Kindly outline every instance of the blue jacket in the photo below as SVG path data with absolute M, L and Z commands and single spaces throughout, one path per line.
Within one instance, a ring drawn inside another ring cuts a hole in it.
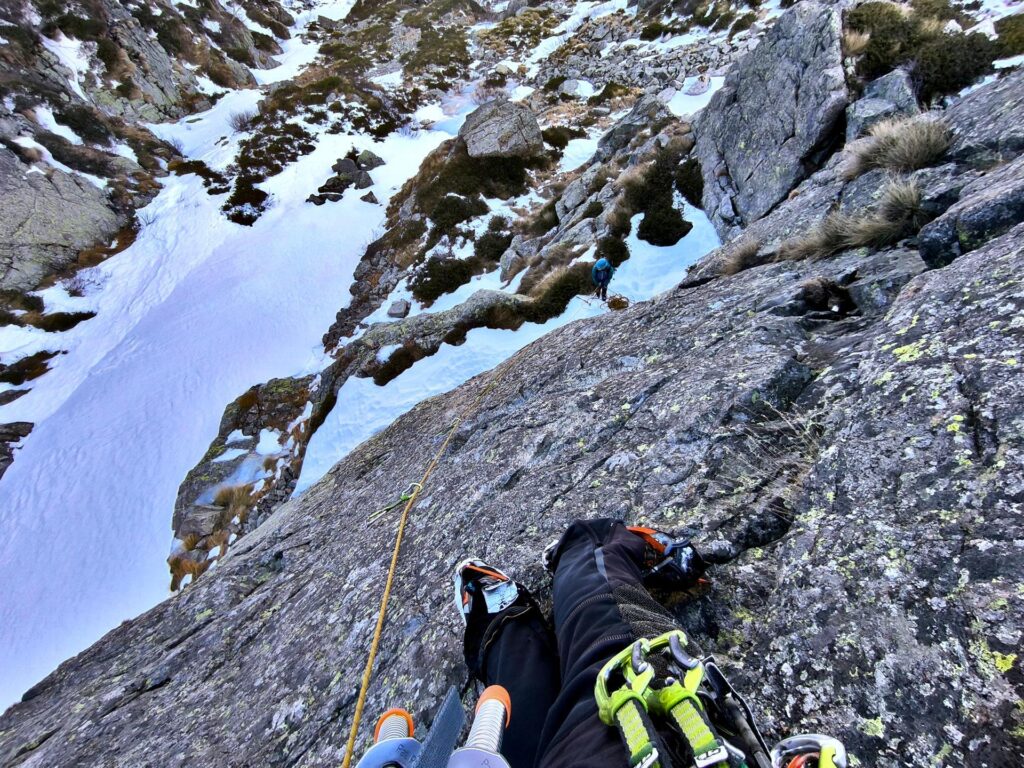
M 605 285 L 609 283 L 615 271 L 615 269 L 606 258 L 602 258 L 597 261 L 592 269 L 592 278 L 595 285 Z

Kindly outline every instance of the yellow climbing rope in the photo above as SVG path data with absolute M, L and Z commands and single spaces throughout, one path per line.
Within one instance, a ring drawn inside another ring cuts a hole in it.
M 496 382 L 492 380 L 482 388 L 469 408 L 453 422 L 443 442 L 427 467 L 425 472 L 419 483 L 415 483 L 410 487 L 412 491 L 401 513 L 395 542 L 382 596 L 376 625 L 367 660 L 363 673 L 352 724 L 343 761 L 342 768 L 349 768 L 352 762 L 355 744 L 369 686 L 374 662 L 378 651 L 391 591 L 394 580 L 404 532 L 411 508 L 446 450 L 465 415 L 475 410 Z

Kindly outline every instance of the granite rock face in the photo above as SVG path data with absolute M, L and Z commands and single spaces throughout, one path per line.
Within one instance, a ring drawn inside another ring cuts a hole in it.
M 835 311 L 808 285 L 825 280 L 841 286 L 906 261 L 904 252 L 881 253 L 870 265 L 854 254 L 819 263 L 774 264 L 671 292 L 651 302 L 562 328 L 452 393 L 426 401 L 352 453 L 305 495 L 282 506 L 199 583 L 118 629 L 47 678 L 0 720 L 0 756 L 13 765 L 187 765 L 203 760 L 235 765 L 326 765 L 340 759 L 392 537 L 393 518 L 368 527 L 364 517 L 417 478 L 455 417 L 464 421 L 414 511 L 367 711 L 403 703 L 426 725 L 448 685 L 464 683 L 459 622 L 448 603 L 449 568 L 464 553 L 486 557 L 545 593 L 538 553 L 573 517 L 607 515 L 698 532 L 699 541 L 726 541 L 738 557 L 714 572 L 712 594 L 677 610 L 702 647 L 728 659 L 772 738 L 799 729 L 839 734 L 864 765 L 897 766 L 910 753 L 992 765 L 1021 746 L 1013 735 L 1021 683 L 1014 664 L 1024 617 L 1019 591 L 1024 428 L 1018 358 L 1020 295 L 1015 282 L 1024 265 L 1020 226 L 940 270 L 921 274 L 899 287 L 888 313 Z
M 470 157 L 530 157 L 543 151 L 543 141 L 538 121 L 529 108 L 512 102 L 491 102 L 480 107 L 468 116 L 458 134 L 465 142 Z
M 704 175 L 704 207 L 722 238 L 736 234 L 744 226 L 768 213 L 793 187 L 817 168 L 839 137 L 839 122 L 849 98 L 842 62 L 840 10 L 806 1 L 782 16 L 751 53 L 736 64 L 695 125 L 697 155 Z
M 79 251 L 108 238 L 127 222 L 127 217 L 113 210 L 105 192 L 83 178 L 55 168 L 44 173 L 32 170 L 7 149 L 0 146 L 0 208 L 4 215 L 0 217 L 0 288 L 31 291 L 45 275 L 74 261 Z

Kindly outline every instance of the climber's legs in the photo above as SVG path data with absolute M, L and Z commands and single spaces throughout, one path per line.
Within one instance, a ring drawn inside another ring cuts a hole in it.
M 652 599 L 640 582 L 646 544 L 642 538 L 629 531 L 622 522 L 606 519 L 573 522 L 552 553 L 551 564 L 554 571 L 554 620 L 562 672 L 562 688 L 548 716 L 541 739 L 538 766 L 545 768 L 568 768 L 572 766 L 628 767 L 628 758 L 617 731 L 600 722 L 594 695 L 595 678 L 607 660 L 639 637 L 657 635 L 676 627 L 669 614 Z
M 482 600 L 476 601 L 468 618 L 464 646 L 465 659 L 471 674 L 486 685 L 500 685 L 508 690 L 512 704 L 512 717 L 503 741 L 502 752 L 512 768 L 533 768 L 536 764 L 538 745 L 548 713 L 558 694 L 560 684 L 558 660 L 553 634 L 528 592 L 520 584 L 517 602 L 495 615 L 486 613 Z

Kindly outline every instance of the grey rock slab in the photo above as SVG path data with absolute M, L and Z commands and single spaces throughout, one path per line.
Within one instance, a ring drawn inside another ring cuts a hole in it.
M 528 157 L 536 155 L 543 151 L 543 140 L 537 118 L 529 108 L 513 102 L 501 101 L 482 105 L 468 116 L 459 131 L 459 135 L 465 142 L 470 157 Z
M 963 188 L 960 200 L 937 219 L 924 227 L 919 236 L 919 247 L 922 259 L 931 267 L 945 266 L 964 253 L 977 248 L 1008 231 L 1024 220 L 1024 154 L 1016 159 L 985 174 Z
M 199 763 L 315 766 L 339 763 L 393 538 L 391 523 L 366 526 L 366 513 L 393 499 L 430 459 L 454 419 L 464 419 L 412 514 L 359 743 L 365 748 L 375 714 L 401 702 L 427 724 L 449 685 L 465 684 L 459 623 L 446 588 L 453 563 L 470 552 L 502 565 L 546 600 L 549 588 L 538 554 L 574 517 L 612 515 L 665 528 L 689 527 L 738 558 L 711 573 L 711 594 L 674 609 L 681 623 L 705 650 L 726 657 L 770 740 L 801 730 L 835 733 L 864 765 L 897 768 L 911 755 L 945 754 L 957 764 L 991 764 L 1017 749 L 1011 740 L 1021 678 L 1001 671 L 1024 629 L 1024 611 L 1014 586 L 1023 579 L 1021 498 L 1024 493 L 1024 380 L 1005 352 L 1016 348 L 1023 233 L 1020 226 L 944 268 L 912 278 L 885 313 L 824 323 L 769 312 L 780 292 L 802 293 L 804 282 L 855 262 L 770 264 L 557 329 L 451 393 L 428 399 L 357 448 L 302 497 L 287 502 L 196 584 L 113 631 L 48 677 L 0 719 L 0 761 L 50 766 L 154 764 L 172 768 Z M 937 700 L 935 690 L 960 692 Z
M 742 227 L 765 215 L 822 162 L 824 153 L 833 142 L 849 97 L 842 64 L 840 11 L 836 8 L 803 1 L 781 16 L 755 50 L 738 62 L 696 122 L 696 155 L 701 163 L 704 179 L 704 207 L 722 238 L 734 235 Z
M 388 316 L 392 318 L 403 318 L 407 316 L 411 308 L 410 302 L 405 299 L 399 299 L 392 303 L 387 312 Z
M 80 250 L 109 240 L 126 222 L 125 217 L 112 209 L 104 192 L 82 177 L 42 166 L 32 167 L 23 163 L 9 150 L 0 146 L 0 289 L 32 290 L 44 277 L 74 261 Z

